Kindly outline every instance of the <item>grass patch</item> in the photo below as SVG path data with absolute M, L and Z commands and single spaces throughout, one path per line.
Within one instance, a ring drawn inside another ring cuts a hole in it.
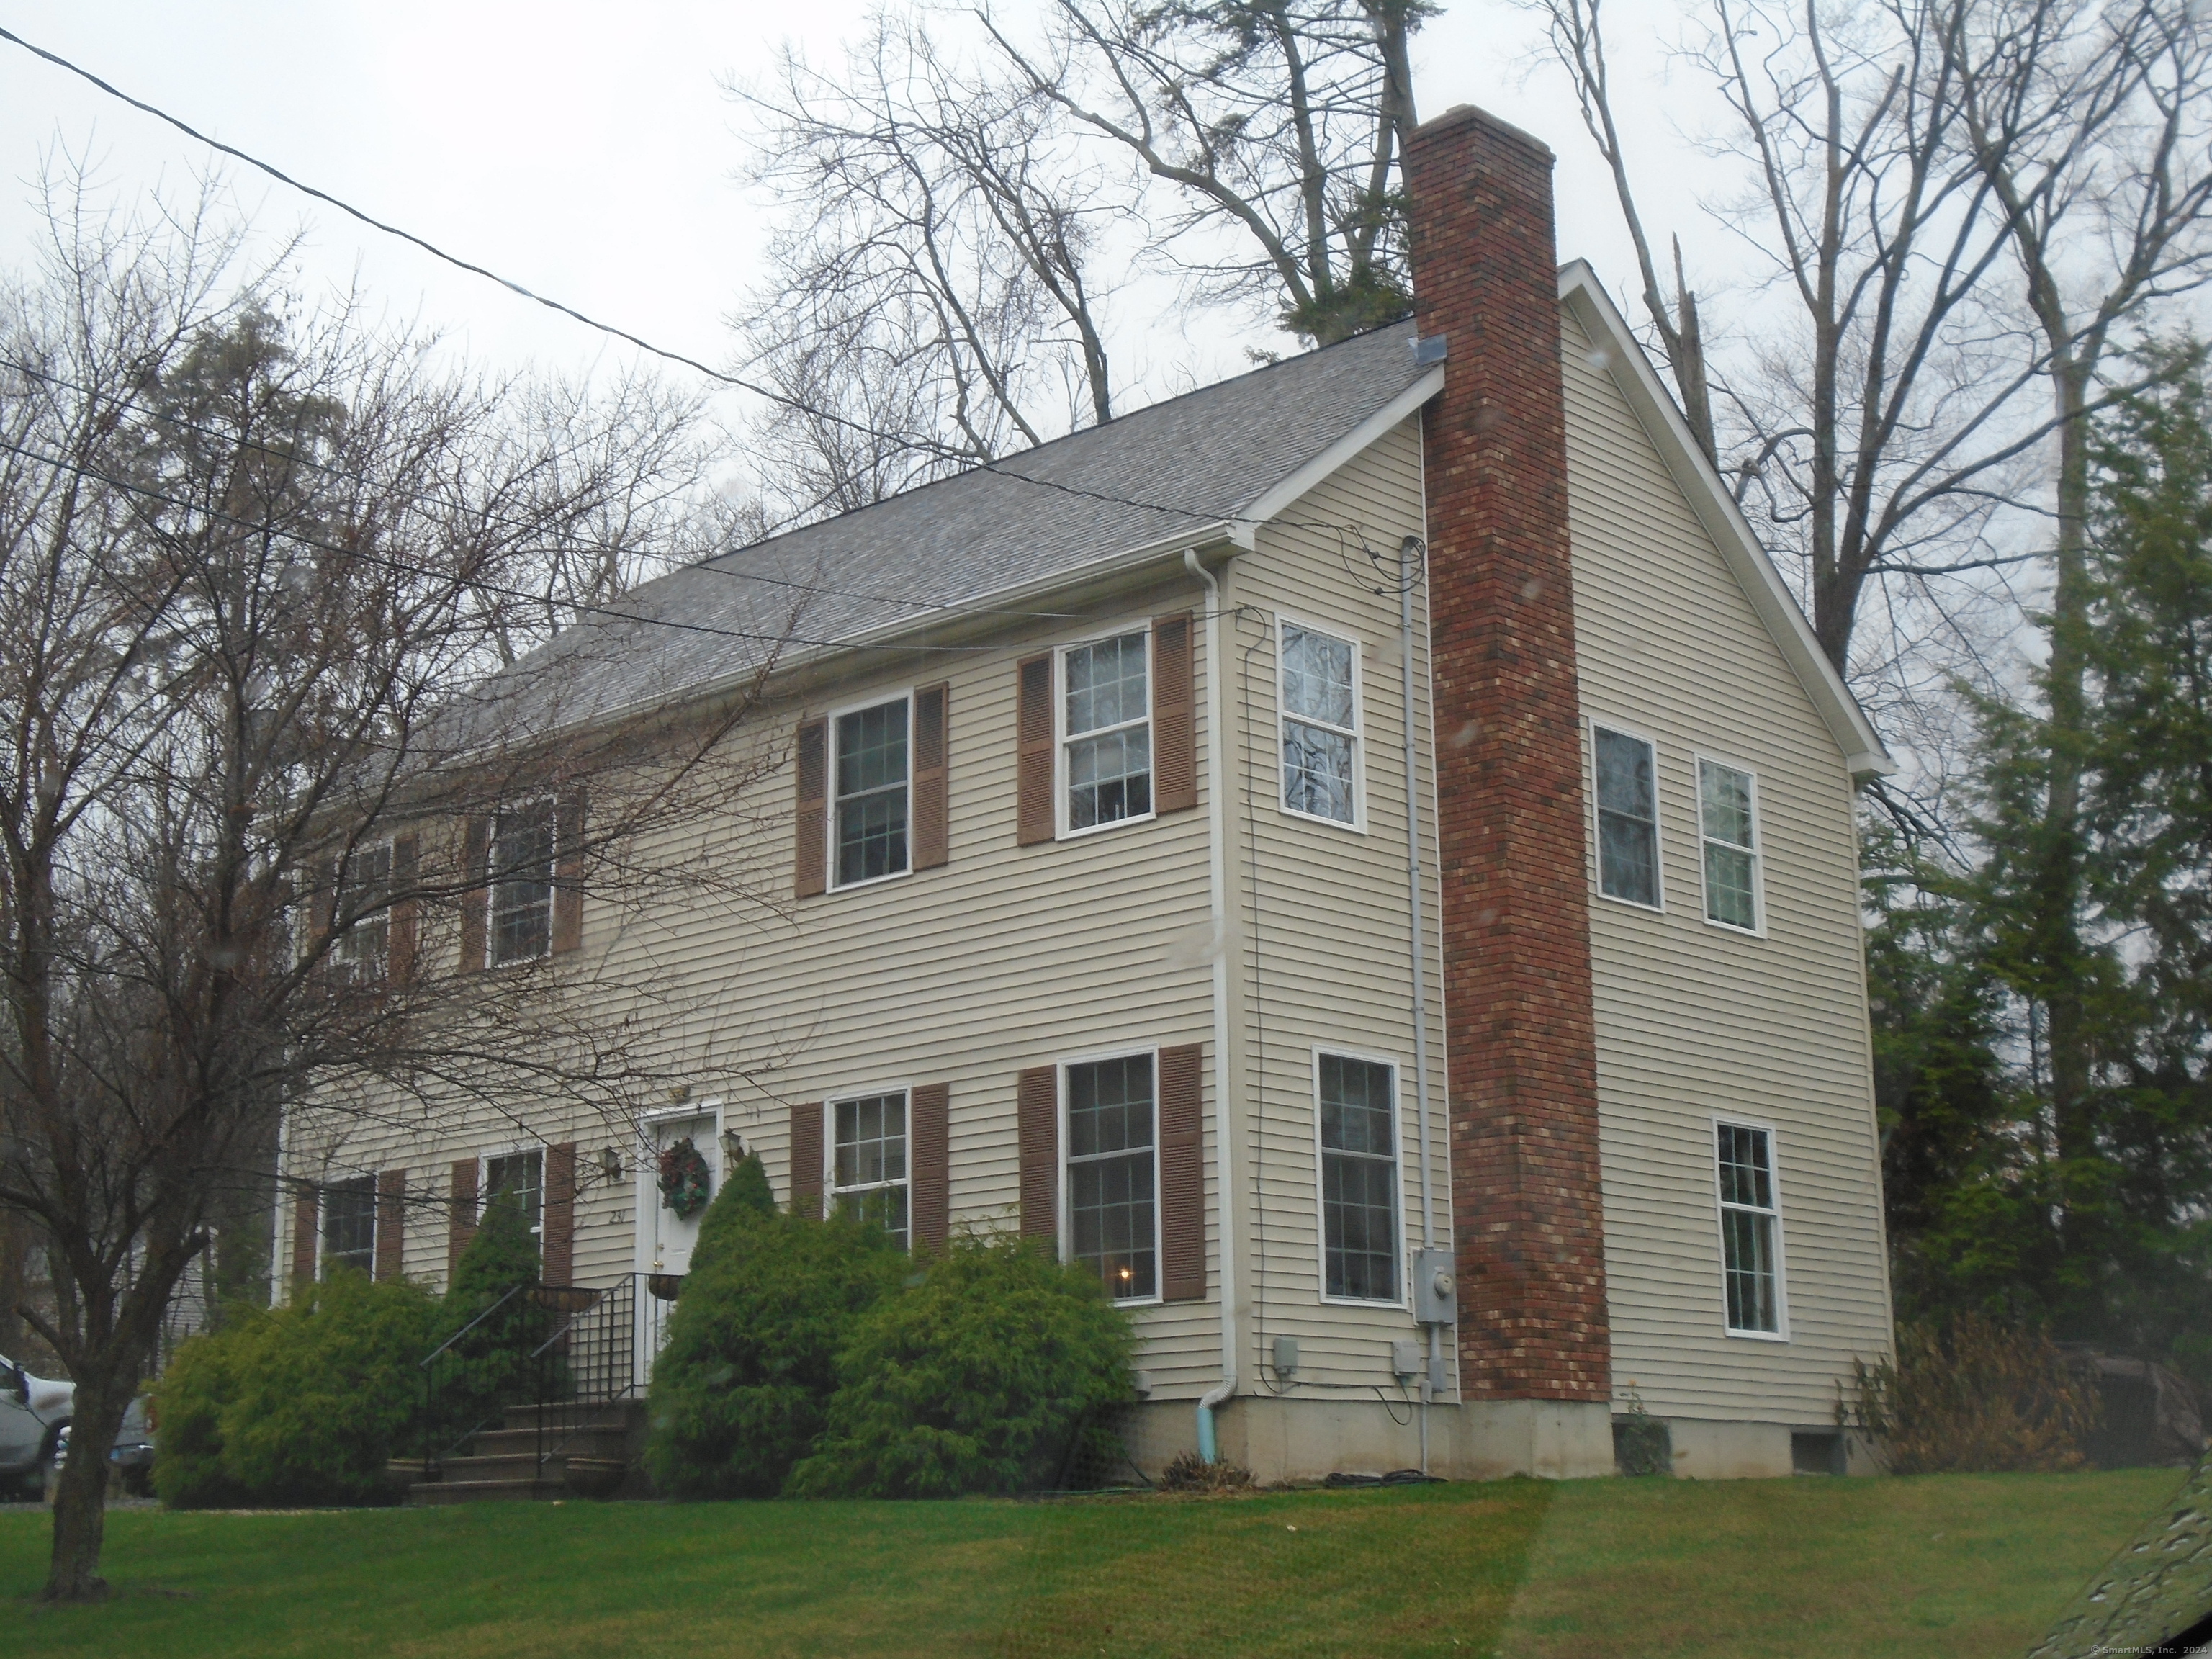
M 0 1513 L 0 1592 L 10 1656 L 298 1656 L 874 1655 L 1510 1654 L 2016 1654 L 2175 1484 L 2171 1470 L 2106 1474 L 1838 1481 L 1504 1483 L 1238 1498 L 1008 1502 L 498 1505 L 442 1510 L 269 1515 L 120 1512 L 109 1518 L 107 1571 L 120 1594 L 100 1608 L 38 1609 L 26 1601 L 42 1577 L 48 1534 L 41 1512 Z

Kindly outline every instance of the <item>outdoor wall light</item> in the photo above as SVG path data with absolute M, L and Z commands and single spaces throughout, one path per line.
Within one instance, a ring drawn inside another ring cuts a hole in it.
M 599 1172 L 603 1179 L 611 1182 L 619 1180 L 623 1173 L 623 1162 L 619 1151 L 611 1146 L 601 1149 L 598 1157 Z
M 725 1129 L 720 1138 L 727 1164 L 732 1165 L 740 1161 L 747 1155 L 741 1135 L 735 1129 Z

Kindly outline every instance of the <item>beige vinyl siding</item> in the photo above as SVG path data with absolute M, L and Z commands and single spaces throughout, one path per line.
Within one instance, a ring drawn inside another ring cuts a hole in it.
M 1612 722 L 1655 739 L 1664 914 L 1591 898 L 1613 1377 L 1660 1414 L 1818 1424 L 1832 1419 L 1837 1379 L 1888 1347 L 1889 1330 L 1867 1034 L 1851 787 L 1841 752 L 1569 311 L 1564 323 L 1577 641 L 1584 721 Z M 1717 1115 L 1772 1126 L 1778 1173 L 1789 1341 L 1725 1335 L 1712 1121 Z M 1758 775 L 1765 934 L 1755 938 L 1705 922 L 1694 766 L 1698 754 L 1752 769 Z
M 1345 1387 L 1382 1385 L 1395 1401 L 1389 1344 L 1419 1334 L 1405 1307 L 1324 1301 L 1313 1054 L 1316 1048 L 1389 1060 L 1397 1066 L 1402 1292 L 1407 1250 L 1420 1244 L 1420 1189 L 1411 1002 L 1398 595 L 1365 560 L 1362 543 L 1389 562 L 1406 536 L 1425 534 L 1419 416 L 1403 422 L 1284 512 L 1232 568 L 1229 599 L 1236 617 L 1223 649 L 1237 665 L 1231 706 L 1249 722 L 1231 764 L 1231 861 L 1237 936 L 1238 1037 L 1245 1085 L 1239 1153 L 1249 1387 L 1273 1382 L 1271 1342 L 1279 1334 L 1298 1339 L 1300 1378 Z M 1286 812 L 1280 805 L 1275 620 L 1278 612 L 1359 644 L 1364 833 Z M 1420 745 L 1430 998 L 1430 1102 L 1437 1243 L 1451 1244 L 1432 775 L 1429 768 L 1425 594 L 1415 592 L 1416 732 Z
M 1199 1042 L 1206 1048 L 1205 1139 L 1210 1288 L 1220 1286 L 1214 1162 L 1212 973 L 1202 946 L 1208 920 L 1205 745 L 1208 741 L 1203 625 L 1194 648 L 1200 806 L 1053 844 L 1015 845 L 1015 662 L 1042 647 L 1148 626 L 1153 616 L 1204 608 L 1204 589 L 1182 576 L 1091 605 L 1093 618 L 1046 625 L 1012 617 L 996 643 L 943 652 L 914 652 L 756 712 L 730 740 L 781 753 L 781 764 L 719 823 L 702 827 L 718 854 L 753 878 L 757 900 L 665 901 L 640 916 L 587 902 L 583 946 L 568 973 L 604 988 L 605 1018 L 617 1018 L 647 985 L 666 987 L 668 1000 L 651 1008 L 662 1063 L 762 1155 L 779 1200 L 789 1196 L 789 1106 L 883 1086 L 942 1082 L 950 1085 L 951 1218 L 954 1228 L 1012 1225 L 1018 1209 L 1015 1081 L 1021 1068 L 1101 1052 Z M 793 775 L 787 750 L 797 720 L 939 680 L 949 680 L 950 860 L 945 866 L 801 901 L 790 898 Z M 1195 1395 L 1218 1377 L 1218 1303 L 1146 1307 L 1136 1315 L 1157 1398 Z M 647 1172 L 583 1192 L 577 1204 L 576 1275 L 589 1283 L 636 1268 L 634 1225 L 641 1203 L 657 1202 Z M 498 1115 L 456 1107 L 440 1113 L 434 1131 L 391 1152 L 443 1196 L 451 1159 L 517 1138 Z M 634 1141 L 596 1114 L 548 1109 L 531 1127 L 548 1141 L 578 1140 L 580 1172 L 589 1176 L 599 1146 L 621 1144 L 627 1170 L 638 1164 Z M 407 1270 L 433 1284 L 445 1278 L 447 1225 L 443 1211 L 410 1223 Z

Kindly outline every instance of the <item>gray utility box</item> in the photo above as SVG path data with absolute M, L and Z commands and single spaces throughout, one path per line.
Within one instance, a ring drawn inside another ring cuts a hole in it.
M 1413 1276 L 1413 1310 L 1417 1322 L 1426 1325 L 1455 1325 L 1457 1317 L 1454 1261 L 1451 1250 L 1441 1249 L 1424 1249 L 1414 1251 Z

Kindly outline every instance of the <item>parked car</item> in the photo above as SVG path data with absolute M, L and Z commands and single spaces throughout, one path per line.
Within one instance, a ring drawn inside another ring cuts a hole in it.
M 151 1400 L 142 1395 L 131 1401 L 108 1454 L 111 1467 L 118 1472 L 124 1489 L 135 1497 L 146 1497 L 152 1493 L 152 1470 L 155 1451 L 155 1433 Z
M 0 1487 L 10 1486 L 37 1491 L 63 1440 L 73 1411 L 74 1383 L 34 1376 L 14 1362 L 0 1355 Z

